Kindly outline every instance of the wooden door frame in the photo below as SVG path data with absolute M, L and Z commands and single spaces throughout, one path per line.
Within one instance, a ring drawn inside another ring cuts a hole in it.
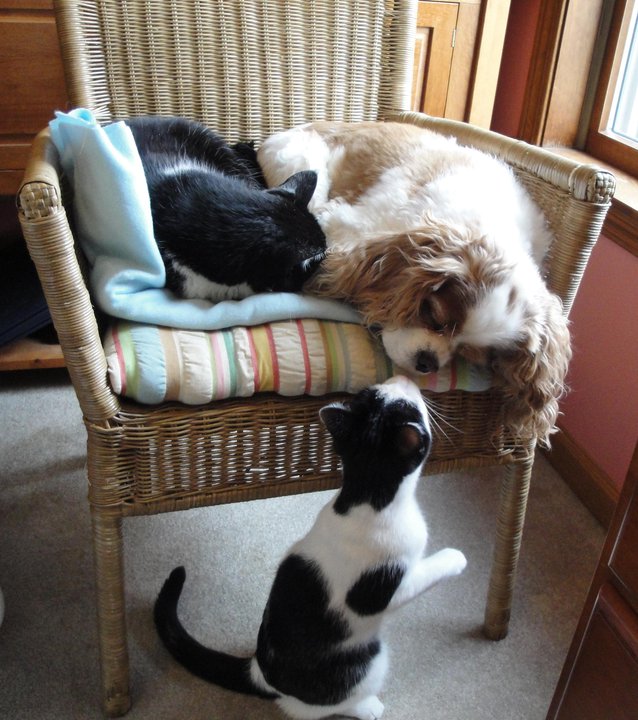
M 540 8 L 518 132 L 518 138 L 537 145 L 559 144 L 571 147 L 575 145 L 579 134 L 581 112 L 585 98 L 598 30 L 598 26 L 604 0 L 542 0 Z M 564 87 L 559 83 L 562 77 L 568 77 L 572 90 L 569 107 L 564 106 Z M 559 114 L 561 118 L 560 128 L 552 127 L 552 122 Z M 583 18 L 587 18 L 588 22 L 578 22 Z

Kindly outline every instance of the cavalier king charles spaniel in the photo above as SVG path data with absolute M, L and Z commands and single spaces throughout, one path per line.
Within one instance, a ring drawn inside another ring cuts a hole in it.
M 542 277 L 543 262 L 553 239 L 543 216 L 505 163 L 475 149 L 458 145 L 455 140 L 411 124 L 374 122 L 350 123 L 315 122 L 269 136 L 257 154 L 269 186 L 277 185 L 299 170 L 316 170 L 319 179 L 310 206 L 326 235 L 329 253 L 305 291 L 347 301 L 357 307 L 369 328 L 378 328 L 387 354 L 398 366 L 414 374 L 436 372 L 457 353 L 471 362 L 490 366 L 506 398 L 506 421 L 515 433 L 534 436 L 545 445 L 554 429 L 571 351 L 568 326 L 559 297 L 549 291 Z

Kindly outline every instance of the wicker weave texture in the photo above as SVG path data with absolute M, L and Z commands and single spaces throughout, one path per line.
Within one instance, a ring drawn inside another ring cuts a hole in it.
M 156 3 L 143 0 L 102 0 L 91 2 L 57 1 L 58 25 L 72 104 L 92 108 L 101 122 L 145 114 L 178 115 L 197 119 L 216 129 L 230 141 L 252 139 L 258 141 L 275 131 L 314 119 L 375 120 L 391 110 L 405 109 L 409 96 L 409 57 L 415 30 L 416 3 L 412 0 L 241 0 L 165 0 Z
M 286 398 L 264 394 L 248 400 L 228 400 L 197 408 L 173 404 L 148 409 L 127 403 L 108 426 L 87 424 L 90 445 L 89 460 L 90 499 L 93 505 L 113 509 L 120 507 L 124 514 L 145 513 L 224 502 L 242 489 L 252 498 L 335 487 L 339 479 L 339 467 L 331 442 L 318 417 L 319 409 L 339 396 Z M 440 472 L 465 460 L 477 464 L 518 459 L 514 444 L 505 440 L 502 427 L 500 398 L 495 392 L 471 393 L 457 391 L 443 394 L 428 393 L 427 398 L 440 429 L 436 435 L 428 468 L 432 472 Z M 468 422 L 473 433 L 465 432 Z

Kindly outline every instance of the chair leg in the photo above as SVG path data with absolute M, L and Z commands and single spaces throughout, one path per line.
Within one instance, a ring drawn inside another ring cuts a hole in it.
M 489 584 L 483 631 L 487 638 L 497 640 L 504 638 L 508 631 L 513 591 L 520 548 L 533 462 L 533 452 L 529 457 L 519 462 L 506 466 L 501 488 L 493 562 Z
M 93 509 L 92 516 L 97 592 L 98 627 L 104 710 L 109 717 L 117 717 L 126 713 L 130 707 L 129 678 L 129 664 L 126 637 L 122 538 L 121 517 L 116 516 Z

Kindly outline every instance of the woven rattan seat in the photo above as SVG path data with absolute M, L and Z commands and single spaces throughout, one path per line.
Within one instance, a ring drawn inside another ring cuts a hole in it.
M 509 162 L 547 216 L 556 236 L 547 280 L 569 311 L 592 247 L 598 237 L 614 187 L 610 174 L 468 125 L 407 112 L 416 18 L 416 0 L 167 0 L 161 3 L 144 0 L 55 0 L 55 9 L 71 105 L 90 108 L 102 123 L 142 114 L 182 115 L 204 121 L 231 141 L 248 138 L 262 139 L 272 132 L 315 119 L 350 120 L 392 119 L 426 126 L 492 153 Z M 111 715 L 123 714 L 130 706 L 122 548 L 122 518 L 330 488 L 338 483 L 338 465 L 317 415 L 326 398 L 262 396 L 195 406 L 171 404 L 149 407 L 120 399 L 109 386 L 98 322 L 82 271 L 83 265 L 65 209 L 71 199 L 62 189 L 55 150 L 45 130 L 36 140 L 19 198 L 21 223 L 31 255 L 36 264 L 85 421 L 87 437 L 89 495 L 96 563 L 100 650 L 105 710 Z M 451 426 L 436 438 L 428 472 L 438 473 L 491 465 L 505 466 L 495 537 L 486 540 L 495 546 L 485 617 L 485 633 L 496 640 L 506 634 L 536 438 L 516 442 L 503 424 L 500 393 L 496 390 L 470 393 L 455 390 L 432 398 Z

